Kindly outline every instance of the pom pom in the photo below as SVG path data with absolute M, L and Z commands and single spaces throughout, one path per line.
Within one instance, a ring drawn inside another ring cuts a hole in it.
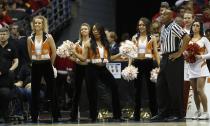
M 122 74 L 121 72 L 123 78 L 128 81 L 133 80 L 137 78 L 138 70 L 139 69 L 131 65 L 129 66 L 128 66 L 122 70 Z
M 123 42 L 119 48 L 120 54 L 121 54 L 128 57 L 135 58 L 136 58 L 138 53 L 138 49 L 134 43 L 132 41 L 126 40 L 124 43 Z
M 194 43 L 190 44 L 188 44 L 188 45 L 185 52 L 183 54 L 186 61 L 186 62 L 191 63 L 195 63 L 196 62 L 196 58 L 195 55 L 199 55 L 201 50 L 200 46 L 198 44 Z
M 62 45 L 57 48 L 56 53 L 56 54 L 62 58 L 65 58 L 71 56 L 72 52 L 72 51 L 75 47 L 75 44 L 72 42 L 68 40 L 67 40 L 63 42 Z

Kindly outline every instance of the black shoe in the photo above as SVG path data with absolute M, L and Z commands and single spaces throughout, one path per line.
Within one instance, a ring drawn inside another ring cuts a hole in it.
M 53 118 L 53 123 L 59 122 L 61 121 L 57 118 Z
M 74 122 L 78 122 L 79 121 L 75 118 L 71 118 L 70 121 L 76 123 Z
M 157 115 L 153 117 L 149 120 L 152 122 L 165 122 L 167 118 L 166 117 L 166 116 L 161 115 Z
M 35 117 L 31 117 L 32 120 L 31 123 L 38 123 L 38 119 Z
M 140 117 L 133 117 L 129 119 L 132 121 L 140 121 Z
M 184 121 L 184 118 L 175 116 L 171 116 L 167 118 L 166 121 L 169 122 L 175 122 Z
M 38 120 L 36 119 L 32 119 L 32 123 L 38 123 Z
M 97 121 L 97 119 L 91 119 L 91 123 L 96 123 Z
M 111 121 L 114 122 L 122 122 L 127 121 L 125 119 L 121 118 L 112 118 Z
M 8 124 L 11 123 L 11 119 L 10 121 L 9 117 L 5 118 L 4 119 L 4 123 Z

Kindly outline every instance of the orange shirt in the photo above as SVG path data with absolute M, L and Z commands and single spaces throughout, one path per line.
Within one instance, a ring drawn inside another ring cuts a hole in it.
M 31 48 L 32 60 L 39 60 L 46 59 L 50 59 L 51 51 L 50 46 L 48 40 L 47 42 L 49 35 L 47 33 L 43 33 L 43 41 L 41 47 L 41 55 L 37 55 L 36 53 L 35 46 L 35 35 L 34 33 L 30 36 L 31 40 Z
M 103 62 L 102 59 L 100 56 L 99 50 L 100 49 L 96 48 L 96 55 L 91 48 L 90 50 L 89 48 L 88 54 L 92 63 L 104 63 L 108 62 L 108 48 L 107 50 L 104 46 L 103 49 L 104 47 L 104 51 Z
M 78 44 L 77 43 L 75 49 L 78 54 L 82 54 L 82 46 Z

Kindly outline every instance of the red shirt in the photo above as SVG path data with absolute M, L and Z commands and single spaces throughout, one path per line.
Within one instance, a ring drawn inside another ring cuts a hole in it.
M 40 8 L 47 6 L 49 4 L 49 0 L 29 0 L 28 2 L 33 10 L 35 11 L 39 9 Z
M 54 65 L 57 70 L 68 70 L 66 69 L 70 68 L 74 69 L 75 67 L 75 62 L 74 62 L 67 58 L 62 58 L 58 56 L 57 55 L 55 61 Z

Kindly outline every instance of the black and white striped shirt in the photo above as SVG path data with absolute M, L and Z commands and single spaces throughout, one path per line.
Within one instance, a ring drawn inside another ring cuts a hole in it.
M 171 22 L 168 26 L 164 25 L 162 26 L 161 31 L 160 39 L 161 45 L 161 51 L 163 54 L 168 53 L 175 52 L 179 50 L 181 44 L 181 40 L 182 38 L 186 33 L 183 28 L 173 21 L 174 22 Z

